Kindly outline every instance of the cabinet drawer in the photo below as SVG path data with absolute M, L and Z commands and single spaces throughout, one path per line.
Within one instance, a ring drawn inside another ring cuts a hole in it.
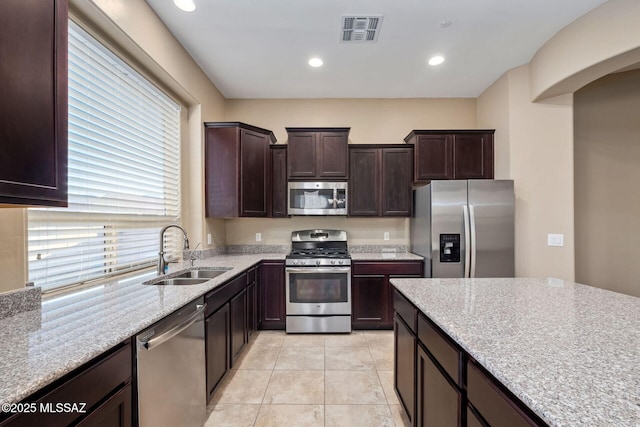
M 413 305 L 403 296 L 396 290 L 394 290 L 394 311 L 398 314 L 411 330 L 415 334 L 417 329 L 416 320 L 417 312 Z
M 422 343 L 438 362 L 456 384 L 461 387 L 463 386 L 460 364 L 462 354 L 450 340 L 439 332 L 430 320 L 426 319 L 421 313 L 418 317 L 418 335 L 419 339 Z
M 467 365 L 467 390 L 468 400 L 472 406 L 476 409 L 489 425 L 496 427 L 513 427 L 547 425 L 540 421 L 536 421 L 526 413 L 515 400 L 509 396 L 487 375 L 482 371 L 480 367 L 470 360 Z
M 237 294 L 247 287 L 247 274 L 244 273 L 239 276 L 222 285 L 208 293 L 205 297 L 205 301 L 207 305 L 205 316 L 207 317 L 216 311 Z
M 86 403 L 84 409 L 87 413 L 91 412 L 98 403 L 124 384 L 131 381 L 132 373 L 132 348 L 129 341 L 124 346 L 97 362 L 93 361 L 75 371 L 62 379 L 61 384 L 41 397 L 36 399 L 28 398 L 24 402 L 37 402 L 39 406 L 51 404 L 54 411 L 57 403 L 81 404 Z M 18 415 L 2 423 L 2 427 L 11 426 L 48 426 L 69 425 L 86 414 L 77 412 L 62 412 L 50 413 L 38 411 L 34 413 Z
M 358 261 L 353 263 L 352 268 L 352 274 L 357 275 L 361 274 L 362 275 L 379 274 L 384 275 L 411 275 L 422 276 L 422 267 L 421 262 L 399 262 L 395 261 L 385 262 L 362 262 Z

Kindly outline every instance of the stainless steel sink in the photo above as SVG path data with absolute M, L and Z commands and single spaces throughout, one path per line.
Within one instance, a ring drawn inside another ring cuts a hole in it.
M 175 277 L 179 278 L 202 278 L 211 279 L 219 276 L 225 273 L 231 269 L 216 269 L 214 270 L 206 269 L 193 270 L 187 271 Z
M 172 278 L 163 280 L 148 284 L 157 285 L 171 286 L 182 285 L 194 285 L 203 283 L 209 280 L 205 278 L 192 278 L 176 277 Z

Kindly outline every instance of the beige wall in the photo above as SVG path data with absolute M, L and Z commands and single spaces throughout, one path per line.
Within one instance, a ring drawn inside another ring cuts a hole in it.
M 8 208 L 4 209 L 0 209 L 0 293 L 7 291 L 24 287 L 27 280 L 26 269 L 26 262 L 25 258 L 26 254 L 26 209 L 18 208 Z
M 574 280 L 573 207 L 573 118 L 572 95 L 567 95 L 555 98 L 546 103 L 530 103 L 529 66 L 525 65 L 508 71 L 478 98 L 478 123 L 479 127 L 496 128 L 497 146 L 508 153 L 496 158 L 496 170 L 515 181 L 516 206 L 516 276 L 547 276 Z M 564 234 L 564 247 L 547 247 L 547 233 Z
M 575 185 L 576 281 L 640 297 L 640 287 L 637 282 L 640 275 L 640 245 L 638 241 L 640 234 L 640 148 L 640 123 L 637 113 L 640 109 L 640 70 L 610 75 L 590 84 L 575 94 Z
M 464 129 L 476 127 L 476 99 L 453 99 L 278 99 L 256 100 L 227 100 L 225 111 L 225 121 L 240 121 L 272 130 L 280 143 L 287 143 L 286 127 L 350 127 L 349 144 L 404 143 L 403 139 L 412 129 Z M 282 219 L 235 219 L 226 221 L 226 239 L 228 244 L 272 244 L 285 245 L 290 243 L 290 233 L 294 230 L 310 228 L 327 228 L 348 229 L 351 244 L 365 245 L 382 244 L 409 245 L 408 218 L 334 218 L 318 216 L 309 218 L 295 217 L 290 220 Z M 256 243 L 254 235 L 262 232 L 263 241 Z M 390 234 L 390 241 L 383 241 L 383 235 L 387 230 Z
M 227 220 L 227 244 L 232 245 L 289 245 L 291 241 L 291 232 L 297 230 L 321 228 L 347 230 L 350 245 L 409 245 L 408 220 L 404 218 L 363 218 L 300 216 L 287 219 L 266 219 L 244 218 Z M 262 242 L 256 242 L 255 233 L 262 233 Z M 389 241 L 383 241 L 384 232 L 389 232 Z
M 403 138 L 414 129 L 463 129 L 476 127 L 475 98 L 444 98 L 442 99 L 231 99 L 226 101 L 225 116 L 226 121 L 241 121 L 273 131 L 279 143 L 287 143 L 286 127 L 350 127 L 349 143 L 404 143 Z
M 640 62 L 640 0 L 609 0 L 565 27 L 561 30 L 538 50 L 531 62 L 531 99 L 544 99 L 562 94 L 572 93 L 587 84 L 603 76 Z

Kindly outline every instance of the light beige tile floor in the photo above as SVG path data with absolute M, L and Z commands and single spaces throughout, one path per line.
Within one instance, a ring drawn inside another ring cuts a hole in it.
M 232 427 L 249 426 L 300 427 L 309 426 L 332 427 L 408 427 L 409 422 L 398 400 L 393 387 L 393 331 L 355 331 L 350 334 L 294 334 L 288 335 L 280 331 L 261 331 L 254 335 L 238 361 L 214 395 L 208 407 L 209 416 L 205 427 Z

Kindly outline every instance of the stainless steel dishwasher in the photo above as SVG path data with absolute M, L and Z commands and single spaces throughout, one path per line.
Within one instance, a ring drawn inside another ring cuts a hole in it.
M 137 335 L 137 366 L 139 426 L 193 426 L 202 427 L 206 420 L 206 391 L 204 314 L 206 306 L 203 298 L 199 298 Z

